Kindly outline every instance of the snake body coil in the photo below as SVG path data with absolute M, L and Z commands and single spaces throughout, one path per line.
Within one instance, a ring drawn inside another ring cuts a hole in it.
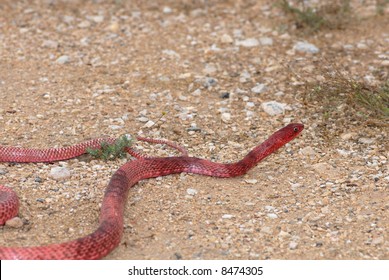
M 138 154 L 138 159 L 128 162 L 119 168 L 113 175 L 105 192 L 102 204 L 98 228 L 92 233 L 84 237 L 64 243 L 33 247 L 0 247 L 0 259 L 98 259 L 104 257 L 119 245 L 123 232 L 123 216 L 129 188 L 133 186 L 140 180 L 184 172 L 216 177 L 233 177 L 243 175 L 256 164 L 279 148 L 293 139 L 300 134 L 304 127 L 302 124 L 293 123 L 277 131 L 264 142 L 252 150 L 241 160 L 235 163 L 222 164 L 184 155 L 179 157 L 143 157 Z M 101 140 L 91 140 L 91 141 L 64 148 L 41 150 L 0 146 L 0 161 L 19 162 L 49 162 L 66 159 L 78 156 L 84 153 L 87 147 L 97 148 L 101 144 Z M 0 213 L 7 214 L 7 220 L 11 216 L 15 216 L 17 212 L 10 206 L 18 204 L 13 192 L 0 185 Z

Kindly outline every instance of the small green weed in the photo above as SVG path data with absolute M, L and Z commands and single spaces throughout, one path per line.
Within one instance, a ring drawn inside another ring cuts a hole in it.
M 287 0 L 278 0 L 278 5 L 286 14 L 290 15 L 295 23 L 296 28 L 311 33 L 315 32 L 323 28 L 334 29 L 342 29 L 351 18 L 352 16 L 352 12 L 350 4 L 350 0 L 336 0 L 326 1 L 325 4 L 315 7 L 307 6 L 304 0 L 289 1 Z M 292 4 L 289 2 L 295 2 Z
M 323 108 L 336 108 L 344 104 L 352 105 L 348 107 L 349 113 L 354 112 L 365 118 L 371 116 L 380 119 L 384 119 L 389 118 L 389 80 L 379 86 L 369 86 L 362 82 L 357 81 L 351 78 L 348 78 L 338 71 L 324 73 L 324 81 L 317 84 L 307 85 L 307 89 L 304 94 L 304 102 L 316 100 L 323 105 Z
M 126 157 L 127 151 L 126 153 L 125 148 L 130 147 L 132 144 L 133 140 L 128 138 L 126 135 L 124 135 L 117 139 L 115 143 L 111 144 L 110 144 L 106 142 L 101 143 L 101 147 L 98 149 L 87 148 L 87 153 L 91 155 L 93 157 L 99 159 L 103 159 L 104 161 L 113 160 L 117 158 L 122 158 Z

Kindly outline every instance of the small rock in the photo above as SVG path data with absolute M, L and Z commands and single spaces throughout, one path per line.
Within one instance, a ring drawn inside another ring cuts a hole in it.
M 364 144 L 370 144 L 374 142 L 374 139 L 362 137 L 358 139 L 358 142 Z
M 323 207 L 321 209 L 321 213 L 326 214 L 330 213 L 330 210 L 328 206 Z
M 207 88 L 217 85 L 217 79 L 210 77 L 206 77 L 203 81 L 203 85 L 206 89 Z
M 65 167 L 53 167 L 50 171 L 50 172 L 49 176 L 54 179 L 57 180 L 65 179 L 70 177 L 71 176 L 71 172 Z
M 4 175 L 8 173 L 9 172 L 5 169 L 0 169 L 0 175 Z
M 79 29 L 80 28 L 87 28 L 91 26 L 91 23 L 89 21 L 85 20 L 81 22 L 78 24 Z
M 383 236 L 379 236 L 379 237 L 374 238 L 371 243 L 374 245 L 376 245 L 384 243 L 384 238 Z
M 290 234 L 288 232 L 281 230 L 278 235 L 278 236 L 282 238 L 286 238 L 290 237 Z
M 312 157 L 315 156 L 316 152 L 314 150 L 311 146 L 307 146 L 300 150 L 300 153 L 304 155 Z
M 249 47 L 255 47 L 259 45 L 259 41 L 257 39 L 253 38 L 249 38 L 241 41 L 236 42 L 237 47 L 238 46 Z
M 389 60 L 384 60 L 381 62 L 381 66 L 389 66 Z
M 230 219 L 234 217 L 233 215 L 229 214 L 224 214 L 222 217 L 222 219 Z
M 197 194 L 199 192 L 197 190 L 192 188 L 189 188 L 186 190 L 187 194 L 188 194 L 193 196 Z
M 269 212 L 271 212 L 275 210 L 275 207 L 274 207 L 270 205 L 266 205 L 265 207 L 264 205 L 265 210 Z
M 109 125 L 109 128 L 113 130 L 119 130 L 124 126 L 116 125 Z
M 143 123 L 145 123 L 149 121 L 150 120 L 146 117 L 142 116 L 142 117 L 137 118 L 137 120 Z
M 57 63 L 62 64 L 66 64 L 70 62 L 70 60 L 69 56 L 65 55 L 63 55 L 59 57 L 56 61 Z
M 251 89 L 251 92 L 258 94 L 262 93 L 262 92 L 266 91 L 267 88 L 265 84 L 257 84 L 256 86 Z
M 104 21 L 104 16 L 100 15 L 96 15 L 98 16 L 93 16 L 87 17 L 92 20 L 96 23 L 100 23 Z
M 112 32 L 116 33 L 120 30 L 120 26 L 118 22 L 113 22 L 109 25 L 108 29 Z
M 294 45 L 294 49 L 297 51 L 307 53 L 318 53 L 319 51 L 319 50 L 315 45 L 305 42 L 298 42 Z
M 267 226 L 265 226 L 261 228 L 260 232 L 265 234 L 269 234 L 269 235 L 273 234 L 273 230 L 269 227 Z
M 162 51 L 162 54 L 164 54 L 171 57 L 180 58 L 180 56 L 176 51 L 168 49 L 166 49 Z
M 247 182 L 245 183 L 251 184 L 255 184 L 259 181 L 255 179 L 247 179 L 243 181 Z
M 216 66 L 213 64 L 206 64 L 205 68 L 203 69 L 203 73 L 207 75 L 215 73 L 217 70 Z
M 227 34 L 223 34 L 221 37 L 221 39 L 220 39 L 222 43 L 227 43 L 225 44 L 229 43 L 233 43 L 233 38 Z
M 163 13 L 168 14 L 172 13 L 172 9 L 170 7 L 166 6 L 163 8 Z
M 49 40 L 45 40 L 42 45 L 43 47 L 55 49 L 58 48 L 59 44 L 57 41 Z
M 270 219 L 274 219 L 278 218 L 278 215 L 274 213 L 268 213 L 267 215 Z
M 271 101 L 269 102 L 263 102 L 261 105 L 263 110 L 268 114 L 272 116 L 279 115 L 284 113 L 286 104 L 277 102 L 275 101 Z
M 223 99 L 228 99 L 230 97 L 230 93 L 229 92 L 226 92 L 222 93 L 220 97 Z
M 352 132 L 350 133 L 344 133 L 340 135 L 341 139 L 346 141 L 351 139 L 357 135 L 356 133 Z
M 259 39 L 260 44 L 264 46 L 268 46 L 273 45 L 273 39 L 268 37 L 263 37 Z
M 340 170 L 337 169 L 331 166 L 330 164 L 326 163 L 322 162 L 324 163 L 319 163 L 312 165 L 313 169 L 323 178 L 327 179 L 334 180 L 338 179 L 341 174 L 340 175 Z
M 19 217 L 15 217 L 6 221 L 5 225 L 13 228 L 19 228 L 23 226 L 23 222 Z
M 231 119 L 231 114 L 226 112 L 221 114 L 221 118 L 223 122 L 229 122 Z
M 291 241 L 289 244 L 289 249 L 293 250 L 297 249 L 298 245 L 298 243 L 294 241 Z
M 347 156 L 351 154 L 351 151 L 343 150 L 345 149 L 336 149 L 338 153 L 339 154 L 343 156 Z
M 150 128 L 155 125 L 155 122 L 151 120 L 147 121 L 145 125 L 144 126 L 144 127 L 149 128 Z

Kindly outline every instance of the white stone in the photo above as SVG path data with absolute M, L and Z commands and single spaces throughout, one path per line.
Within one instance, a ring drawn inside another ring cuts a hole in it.
M 259 39 L 260 44 L 264 46 L 268 45 L 270 45 L 268 46 L 273 45 L 273 39 L 268 37 L 263 37 Z
M 294 241 L 291 241 L 289 244 L 289 249 L 293 250 L 297 249 L 298 245 L 298 243 Z
M 319 47 L 318 49 L 315 45 L 305 42 L 298 42 L 294 45 L 294 49 L 297 51 L 307 53 L 318 53 L 319 51 Z
M 69 56 L 65 55 L 63 55 L 59 57 L 56 61 L 57 63 L 61 64 L 65 64 L 70 62 L 70 60 Z
M 278 218 L 277 214 L 273 213 L 268 213 L 267 215 L 270 219 L 274 219 Z
M 231 114 L 226 112 L 221 114 L 221 118 L 223 122 L 229 122 L 231 119 Z
M 227 34 L 223 34 L 221 37 L 221 42 L 224 43 L 231 43 L 233 42 L 233 38 L 229 35 Z
M 265 84 L 257 84 L 256 86 L 251 89 L 251 92 L 258 94 L 264 92 L 267 88 Z
M 51 168 L 49 176 L 54 179 L 57 180 L 65 179 L 70 177 L 71 176 L 71 172 L 65 167 L 62 167 L 59 166 Z
M 197 194 L 199 192 L 197 190 L 192 188 L 188 188 L 186 191 L 188 195 L 192 195 L 193 196 Z
M 241 41 L 236 42 L 237 47 L 238 46 L 249 47 L 255 47 L 259 45 L 259 41 L 257 39 L 253 38 L 249 38 Z
M 283 114 L 285 110 L 286 104 L 277 102 L 275 101 L 271 101 L 269 102 L 263 102 L 261 105 L 263 110 L 268 114 L 272 116 Z
M 233 215 L 229 214 L 225 214 L 221 217 L 224 219 L 230 219 L 234 217 Z

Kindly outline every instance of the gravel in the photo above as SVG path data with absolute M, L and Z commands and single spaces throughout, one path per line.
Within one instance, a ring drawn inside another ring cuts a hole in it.
M 387 76 L 388 46 L 387 17 L 374 17 L 375 1 L 350 1 L 364 15 L 360 21 L 341 30 L 325 30 L 313 35 L 305 35 L 305 43 L 278 7 L 265 1 L 209 1 L 205 4 L 176 1 L 75 1 L 17 1 L 3 1 L 0 11 L 1 22 L 2 64 L 0 71 L 0 144 L 40 148 L 68 146 L 94 137 L 117 136 L 127 133 L 176 141 L 188 149 L 190 155 L 226 163 L 238 160 L 275 131 L 289 122 L 302 122 L 306 126 L 301 136 L 270 156 L 242 177 L 225 179 L 186 174 L 174 175 L 142 181 L 130 189 L 125 214 L 123 238 L 117 249 L 108 255 L 108 259 L 280 259 L 389 259 L 388 183 L 389 179 L 388 129 L 377 122 L 360 121 L 347 115 L 348 107 L 326 108 L 337 113 L 337 118 L 329 117 L 320 110 L 325 103 L 303 99 L 305 81 L 315 82 L 326 78 L 318 70 L 320 65 L 338 66 L 354 78 L 374 81 Z M 112 175 L 127 159 L 105 162 L 84 156 L 64 162 L 47 164 L 0 164 L 0 182 L 14 189 L 21 199 L 21 228 L 3 227 L 1 246 L 31 246 L 68 241 L 83 236 L 96 228 L 104 190 Z M 177 155 L 165 146 L 136 142 L 136 149 L 153 156 Z M 58 179 L 52 179 L 51 169 L 66 170 Z

